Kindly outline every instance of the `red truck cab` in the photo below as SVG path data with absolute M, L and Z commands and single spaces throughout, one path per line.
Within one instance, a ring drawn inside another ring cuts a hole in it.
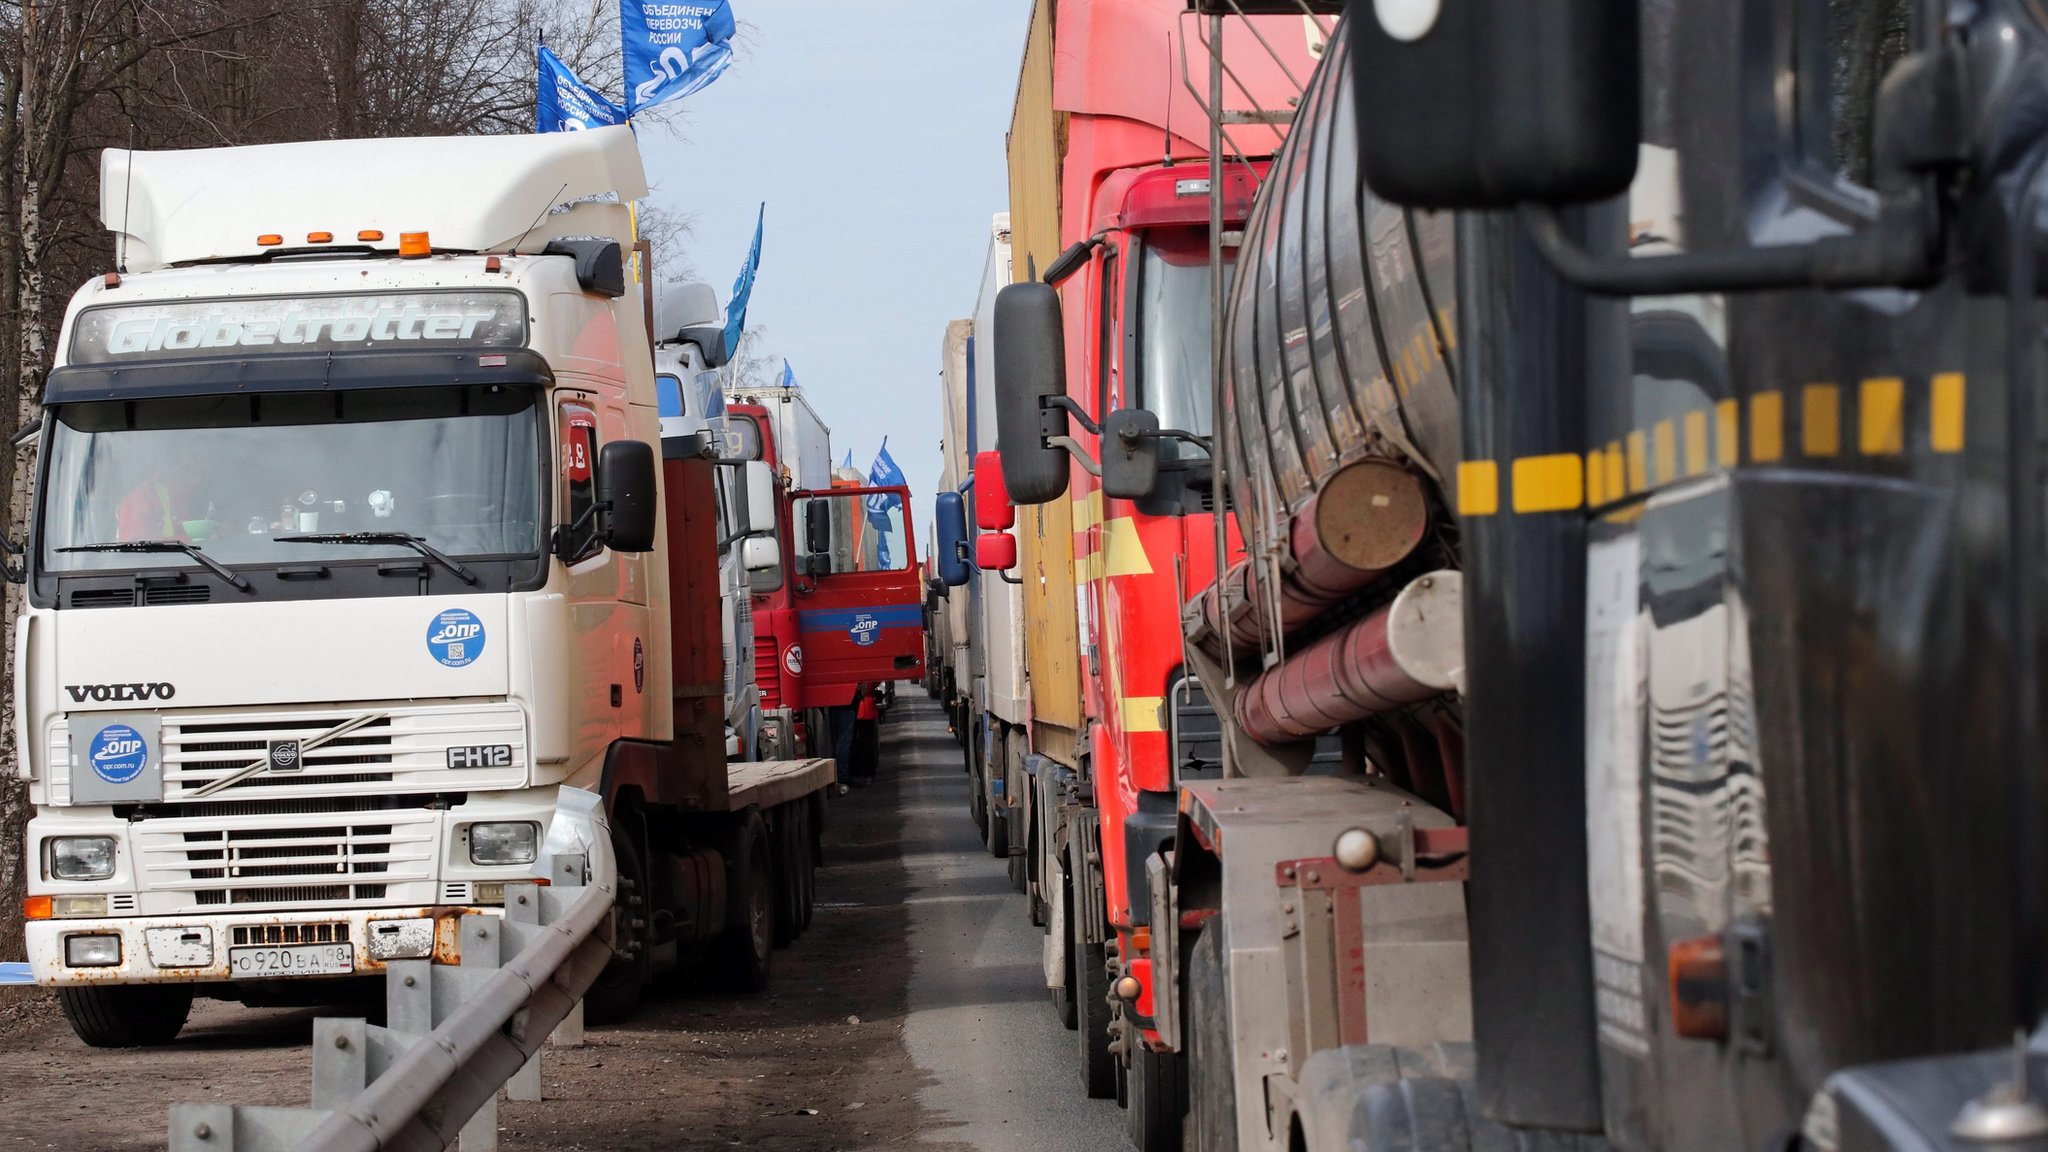
M 831 755 L 829 728 L 818 710 L 853 704 L 858 686 L 924 676 L 923 587 L 916 559 L 909 490 L 904 487 L 836 487 L 826 491 L 802 491 L 791 486 L 767 409 L 754 403 L 729 406 L 728 419 L 753 429 L 741 435 L 741 447 L 763 459 L 777 476 L 777 533 L 781 564 L 754 576 L 755 671 L 764 715 L 763 745 L 790 754 Z

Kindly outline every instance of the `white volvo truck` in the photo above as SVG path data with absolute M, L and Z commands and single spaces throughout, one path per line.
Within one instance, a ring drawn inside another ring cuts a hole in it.
M 504 883 L 527 874 L 564 784 L 604 797 L 621 874 L 617 959 L 588 997 L 594 1018 L 629 1012 L 654 964 L 705 962 L 739 989 L 765 983 L 771 946 L 807 920 L 828 761 L 727 764 L 713 463 L 701 453 L 663 451 L 645 301 L 621 257 L 645 180 L 629 128 L 544 136 L 323 142 L 201 151 L 104 153 L 101 203 L 120 269 L 79 289 L 63 322 L 45 401 L 13 719 L 36 813 L 29 830 L 28 950 L 36 979 L 57 988 L 76 1032 L 95 1046 L 168 1042 L 197 993 L 252 1002 L 334 999 L 335 980 L 375 973 L 391 958 L 456 958 L 456 916 L 502 902 Z

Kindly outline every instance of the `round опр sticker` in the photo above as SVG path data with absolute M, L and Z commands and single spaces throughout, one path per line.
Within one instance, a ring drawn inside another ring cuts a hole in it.
M 473 613 L 465 609 L 453 608 L 438 613 L 430 623 L 426 636 L 426 643 L 433 658 L 442 665 L 453 668 L 465 667 L 479 658 L 485 646 L 486 636 L 482 621 Z
M 126 784 L 139 776 L 148 763 L 148 743 L 138 731 L 127 724 L 109 724 L 94 735 L 88 746 L 88 758 L 95 775 L 108 784 Z
M 849 635 L 857 646 L 872 646 L 877 640 L 881 627 L 879 619 L 871 613 L 856 613 L 855 619 L 849 630 Z

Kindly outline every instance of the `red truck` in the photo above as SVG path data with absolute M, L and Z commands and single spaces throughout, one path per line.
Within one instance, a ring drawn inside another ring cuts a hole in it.
M 1025 570 L 1044 584 L 1071 581 L 1072 597 L 1026 595 L 1035 718 L 1027 734 L 1000 733 L 988 754 L 989 802 L 1010 808 L 1011 851 L 1030 854 L 1035 908 L 1047 926 L 1046 969 L 1060 1013 L 1079 1031 L 1082 1078 L 1091 1097 L 1128 1096 L 1138 1145 L 1178 1148 L 1184 1076 L 1149 1013 L 1152 929 L 1143 865 L 1175 836 L 1179 784 L 1222 775 L 1217 720 L 1187 660 L 1178 607 L 1214 581 L 1217 527 L 1212 496 L 1211 312 L 1213 254 L 1231 264 L 1268 160 L 1278 146 L 1295 80 L 1313 71 L 1315 45 L 1298 16 L 1232 21 L 1221 54 L 1236 83 L 1220 189 L 1208 165 L 1207 110 L 1190 79 L 1207 73 L 1206 26 L 1175 0 L 1112 4 L 1087 0 L 1041 0 L 1034 14 L 1009 141 L 1016 276 L 1058 288 L 1062 312 L 1055 332 L 1015 332 L 998 300 L 990 334 L 996 349 L 1002 478 L 1016 505 L 1041 506 L 1025 539 Z M 1046 722 L 1065 705 L 1046 676 L 1064 612 L 1072 612 L 1079 653 L 1077 728 Z M 1155 474 L 1128 489 L 1102 483 L 1106 455 L 1137 434 L 1159 441 Z M 1013 437 L 1057 420 L 1069 458 L 1012 451 Z M 1011 413 L 1018 374 L 1046 381 L 1055 409 Z M 1060 503 L 1071 505 L 1071 553 L 1054 542 Z M 1212 189 L 1221 205 L 1221 236 L 1211 235 Z M 1018 471 L 1019 457 L 1045 466 Z
M 777 478 L 776 519 L 781 566 L 754 574 L 755 677 L 762 696 L 764 749 L 779 754 L 833 755 L 832 726 L 826 709 L 853 705 L 858 687 L 924 677 L 923 586 L 916 559 L 909 490 L 904 487 L 832 487 L 829 472 L 814 490 L 801 485 L 796 446 L 780 443 L 793 422 L 774 419 L 766 403 L 736 403 L 727 408 L 741 457 L 766 461 Z

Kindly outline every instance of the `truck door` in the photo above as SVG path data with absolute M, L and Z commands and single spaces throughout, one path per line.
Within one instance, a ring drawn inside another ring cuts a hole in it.
M 906 487 L 852 487 L 796 494 L 792 506 L 796 561 L 793 588 L 804 661 L 801 708 L 851 704 L 856 684 L 920 678 L 923 673 L 922 597 L 909 514 L 909 494 Z

